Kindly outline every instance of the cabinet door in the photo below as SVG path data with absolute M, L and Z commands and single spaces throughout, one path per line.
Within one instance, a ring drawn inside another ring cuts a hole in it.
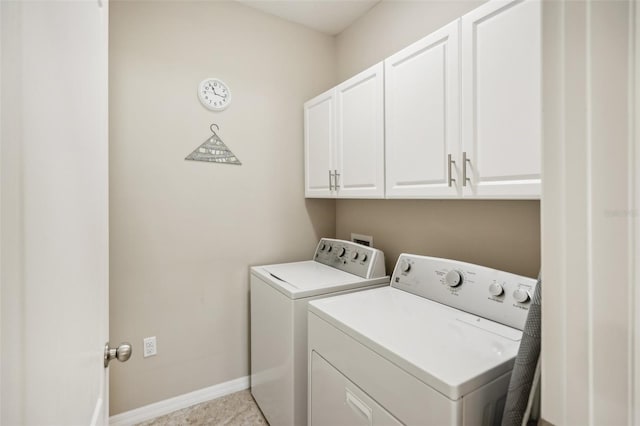
M 384 133 L 383 110 L 383 64 L 379 63 L 336 87 L 336 106 L 337 110 L 336 121 L 337 174 L 338 198 L 384 198 Z
M 469 160 L 466 165 L 468 181 L 463 189 L 463 196 L 482 198 L 539 198 L 540 192 L 541 166 L 541 38 L 540 2 L 536 0 L 515 0 L 511 1 L 491 1 L 462 17 L 462 126 L 463 149 Z
M 461 181 L 456 172 L 459 153 L 460 114 L 459 109 L 459 21 L 459 19 L 404 49 L 385 60 L 386 194 L 387 198 L 443 198 L 459 196 Z M 449 169 L 448 157 L 449 153 L 454 162 Z
M 335 197 L 335 193 L 332 189 L 333 179 L 330 174 L 334 168 L 334 158 L 335 128 L 334 91 L 333 89 L 312 99 L 304 104 L 305 182 L 305 197 L 312 198 L 330 198 Z

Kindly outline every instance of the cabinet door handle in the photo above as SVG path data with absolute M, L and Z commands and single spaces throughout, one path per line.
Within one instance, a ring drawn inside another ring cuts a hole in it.
M 331 170 L 328 170 L 329 174 L 329 191 L 331 191 L 333 190 L 333 186 L 332 181 L 333 174 Z
M 338 182 L 338 177 L 339 179 L 340 175 L 337 170 L 334 170 L 334 189 L 337 190 L 341 187 L 340 186 Z
M 467 177 L 467 163 L 471 164 L 471 160 L 467 157 L 467 153 L 463 152 L 462 162 L 463 162 L 462 166 L 463 170 L 463 186 L 467 187 L 467 182 L 471 182 L 471 179 Z
M 452 177 L 452 164 L 455 164 L 455 162 L 452 158 L 452 154 L 448 154 L 448 186 L 451 187 L 452 187 L 452 183 L 456 181 L 457 180 Z

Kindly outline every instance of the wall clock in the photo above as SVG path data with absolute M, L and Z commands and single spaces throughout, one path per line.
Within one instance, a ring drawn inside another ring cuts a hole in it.
M 214 111 L 222 111 L 230 105 L 231 101 L 231 92 L 227 84 L 219 79 L 213 78 L 207 78 L 200 83 L 198 87 L 198 96 L 201 103 L 207 108 Z

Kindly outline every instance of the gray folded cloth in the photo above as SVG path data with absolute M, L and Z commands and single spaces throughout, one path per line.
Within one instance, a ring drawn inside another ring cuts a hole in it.
M 540 353 L 541 339 L 541 281 L 539 277 L 532 300 L 523 332 L 522 340 L 516 358 L 509 385 L 502 421 L 502 426 L 520 426 L 523 422 L 526 411 L 530 396 Z

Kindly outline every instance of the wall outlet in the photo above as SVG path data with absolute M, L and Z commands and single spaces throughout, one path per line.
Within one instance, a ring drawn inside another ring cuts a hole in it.
M 156 335 L 151 337 L 148 337 L 143 339 L 143 345 L 144 351 L 143 355 L 146 359 L 146 357 L 155 356 L 157 353 Z
M 371 236 L 353 233 L 351 233 L 351 241 L 356 243 L 359 244 L 370 247 L 373 247 L 373 237 Z

